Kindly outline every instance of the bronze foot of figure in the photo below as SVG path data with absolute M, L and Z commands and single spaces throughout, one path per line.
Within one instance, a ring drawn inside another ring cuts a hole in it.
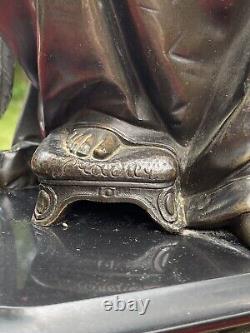
M 113 133 L 109 131 L 102 131 L 91 128 L 92 129 L 85 129 L 84 131 L 77 129 L 73 130 L 73 133 L 68 136 L 67 141 L 67 147 L 72 154 L 79 157 L 90 157 L 91 155 L 98 160 L 106 159 L 110 157 L 121 145 L 119 138 Z
M 59 221 L 65 210 L 71 203 L 81 200 L 87 200 L 103 202 L 131 202 L 137 204 L 146 210 L 152 218 L 167 230 L 173 232 L 179 232 L 185 225 L 185 221 L 178 186 L 178 168 L 175 154 L 167 148 L 152 142 L 132 142 L 113 130 L 100 127 L 77 125 L 71 128 L 62 129 L 52 133 L 44 141 L 33 156 L 32 165 L 33 171 L 38 175 L 41 185 L 33 220 L 36 224 L 47 226 Z

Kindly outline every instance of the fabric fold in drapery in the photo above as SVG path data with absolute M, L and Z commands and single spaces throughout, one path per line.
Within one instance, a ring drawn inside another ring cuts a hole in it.
M 108 0 L 44 0 L 40 1 L 26 0 L 1 0 L 0 5 L 0 34 L 6 40 L 35 86 L 39 89 L 42 108 L 34 107 L 34 112 L 39 112 L 40 130 L 46 129 L 47 133 L 75 117 L 78 112 L 84 118 L 84 109 L 92 109 L 143 127 L 165 130 L 187 151 L 179 157 L 184 170 L 183 185 L 189 192 L 195 193 L 217 185 L 236 170 L 241 170 L 249 160 L 249 103 L 248 88 L 244 89 L 249 69 L 250 48 L 249 33 L 250 4 L 248 0 L 237 1 L 201 0 L 180 1 L 146 0 L 130 0 L 119 2 Z

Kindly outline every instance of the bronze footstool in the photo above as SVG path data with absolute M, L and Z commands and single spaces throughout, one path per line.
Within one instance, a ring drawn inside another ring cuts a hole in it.
M 79 125 L 74 127 L 60 129 L 50 134 L 37 149 L 32 160 L 32 168 L 39 178 L 40 184 L 40 190 L 32 221 L 40 225 L 47 226 L 59 221 L 67 206 L 76 201 L 83 200 L 102 202 L 128 202 L 136 204 L 143 208 L 150 214 L 152 218 L 167 230 L 176 233 L 185 227 L 185 219 L 182 210 L 182 199 L 178 190 L 178 169 L 175 153 L 154 143 L 135 143 L 127 139 L 113 130 L 99 127 Z

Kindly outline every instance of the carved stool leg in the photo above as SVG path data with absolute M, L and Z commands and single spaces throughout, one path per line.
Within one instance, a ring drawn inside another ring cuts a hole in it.
M 44 226 L 48 226 L 56 222 L 60 222 L 60 218 L 68 204 L 65 200 L 64 194 L 63 196 L 61 191 L 57 191 L 58 187 L 54 186 L 40 185 L 40 188 L 34 213 L 32 218 L 32 222 L 39 225 Z

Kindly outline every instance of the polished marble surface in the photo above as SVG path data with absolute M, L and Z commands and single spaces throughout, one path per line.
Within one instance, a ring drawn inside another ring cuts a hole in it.
M 34 227 L 30 221 L 37 194 L 37 190 L 28 190 L 5 193 L 0 195 L 0 306 L 22 306 L 45 305 L 129 292 L 176 285 L 246 273 L 250 273 L 250 251 L 241 246 L 231 234 L 223 232 L 186 232 L 184 236 L 170 235 L 162 230 L 139 208 L 130 205 L 106 204 L 108 205 L 82 202 L 72 207 L 62 224 L 47 228 Z

